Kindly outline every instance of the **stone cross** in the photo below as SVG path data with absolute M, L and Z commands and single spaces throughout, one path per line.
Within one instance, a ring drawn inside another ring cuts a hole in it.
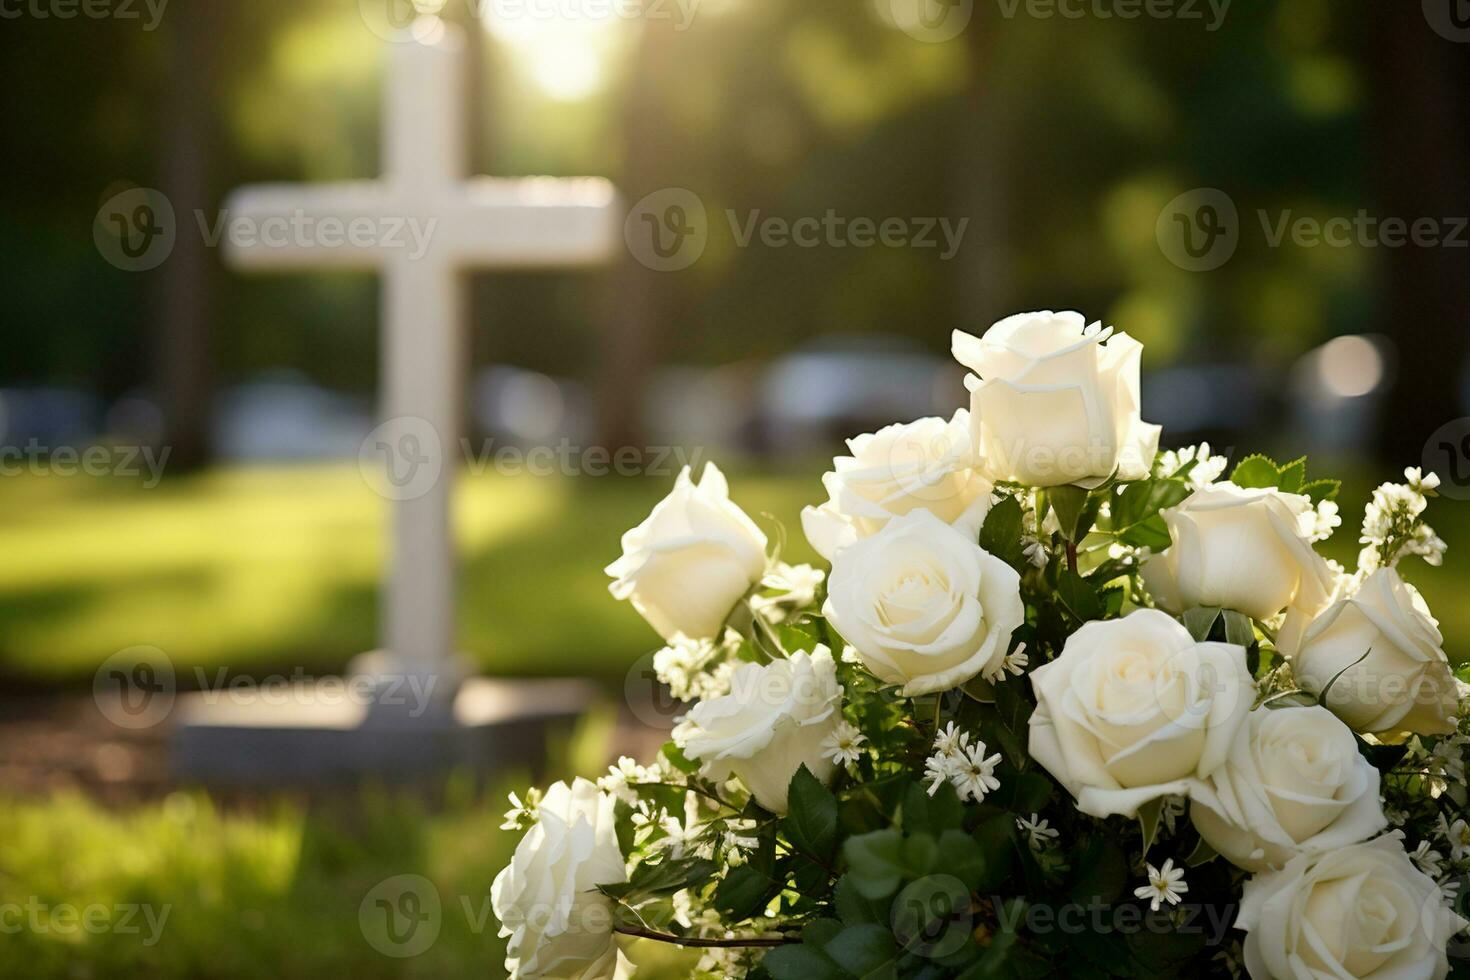
M 464 32 L 456 26 L 425 17 L 401 41 L 387 44 L 383 134 L 383 176 L 377 180 L 312 186 L 280 185 L 240 188 L 227 204 L 228 259 L 241 269 L 369 268 L 380 272 L 382 293 L 382 425 L 363 447 L 388 480 L 379 485 L 392 500 L 389 574 L 382 603 L 380 671 L 438 678 L 438 694 L 451 694 L 457 682 L 454 617 L 455 566 L 451 519 L 453 477 L 460 445 L 464 314 L 460 275 L 469 269 L 583 266 L 609 259 L 619 235 L 615 193 L 606 180 L 533 178 L 509 180 L 466 176 L 467 130 Z

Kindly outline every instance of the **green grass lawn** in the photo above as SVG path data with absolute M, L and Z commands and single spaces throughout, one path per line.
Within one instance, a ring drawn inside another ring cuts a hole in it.
M 333 671 L 375 644 L 378 581 L 383 564 L 385 503 L 367 488 L 354 465 L 227 469 L 173 481 L 151 490 L 116 479 L 21 477 L 0 479 L 0 536 L 6 551 L 0 566 L 0 672 L 45 684 L 89 684 L 95 666 L 116 650 L 139 644 L 164 649 L 187 686 L 195 666 L 264 673 L 300 665 L 311 671 Z M 455 506 L 463 562 L 460 597 L 460 647 L 487 672 L 499 674 L 581 674 L 620 677 L 638 656 L 657 645 L 657 638 L 630 608 L 610 598 L 603 567 L 618 555 L 620 534 L 639 521 L 671 485 L 672 478 L 479 476 L 463 479 Z M 737 500 L 754 516 L 771 513 L 792 529 L 789 553 L 811 558 L 799 531 L 799 506 L 820 494 L 819 468 L 798 475 L 732 473 Z
M 0 537 L 6 548 L 0 566 L 0 673 L 46 685 L 87 685 L 97 664 L 117 650 L 136 645 L 158 646 L 172 658 L 183 686 L 191 684 L 194 666 L 259 674 L 301 666 L 310 671 L 333 671 L 375 643 L 377 584 L 382 563 L 384 502 L 367 488 L 352 465 L 224 469 L 166 482 L 155 490 L 117 479 L 10 477 L 0 480 Z M 477 475 L 463 480 L 456 506 L 463 566 L 460 602 L 460 645 L 486 672 L 498 674 L 581 674 L 617 679 L 657 639 L 630 608 L 609 598 L 602 567 L 619 553 L 619 538 L 667 491 L 671 479 Z M 1406 569 L 1444 624 L 1452 657 L 1470 655 L 1470 606 L 1461 599 L 1470 576 L 1470 506 L 1442 499 L 1430 510 L 1432 521 L 1451 545 L 1447 566 L 1435 570 L 1413 560 Z M 788 554 L 801 561 L 812 558 L 800 532 L 799 507 L 820 497 L 820 463 L 786 472 L 731 469 L 734 498 L 767 526 L 778 518 L 789 531 Z M 1342 497 L 1345 525 L 1326 551 L 1350 563 L 1356 554 L 1356 527 L 1373 481 L 1359 474 Z
M 66 977 L 75 980 L 194 980 L 205 977 L 253 980 L 504 977 L 504 949 L 488 898 L 494 876 L 508 861 L 519 835 L 499 830 L 504 794 L 481 798 L 456 794 L 451 786 L 448 804 L 429 811 L 414 799 L 371 791 L 311 808 L 284 800 L 251 812 L 223 812 L 204 794 L 176 793 L 159 802 L 115 813 L 78 796 L 0 800 L 0 977 Z M 687 974 L 687 953 L 641 941 L 627 948 L 644 980 L 669 980 Z M 381 899 L 420 920 L 414 932 L 399 918 L 398 944 L 390 941 Z M 419 904 L 411 908 L 401 904 L 405 886 Z

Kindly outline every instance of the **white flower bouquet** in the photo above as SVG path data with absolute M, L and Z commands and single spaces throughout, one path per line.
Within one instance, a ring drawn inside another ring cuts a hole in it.
M 1320 558 L 1315 547 L 1338 527 L 1337 481 L 1308 478 L 1306 464 L 1249 456 L 1231 470 L 1206 447 L 1158 453 L 1159 429 L 1140 420 L 1139 343 L 1070 314 L 1033 313 L 1005 319 L 979 338 L 956 332 L 953 351 L 969 370 L 970 408 L 857 437 L 823 480 L 829 500 L 802 513 L 802 529 L 831 572 L 783 563 L 712 464 L 696 484 L 687 469 L 609 567 L 613 596 L 630 601 L 667 644 L 654 658 L 659 678 L 689 706 L 657 760 L 621 762 L 596 784 L 580 780 L 516 798 L 505 827 L 527 832 L 492 891 L 513 977 L 600 978 L 630 973 L 629 936 L 701 949 L 696 975 L 806 980 L 833 978 L 1129 977 L 1438 978 L 1470 975 L 1470 946 L 1457 885 L 1470 870 L 1465 763 L 1470 750 L 1470 689 L 1452 672 L 1435 618 L 1399 569 L 1410 555 L 1438 564 L 1445 546 L 1422 519 L 1438 480 L 1415 471 L 1377 490 L 1363 522 L 1359 567 L 1351 573 Z

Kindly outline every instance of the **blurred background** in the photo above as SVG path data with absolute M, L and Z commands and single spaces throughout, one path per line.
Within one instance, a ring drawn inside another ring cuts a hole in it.
M 340 811 L 275 796 L 200 794 L 171 779 L 161 733 L 114 731 L 89 696 L 100 663 L 140 643 L 166 651 L 185 689 L 207 670 L 246 676 L 335 673 L 375 642 L 386 504 L 360 477 L 358 449 L 374 424 L 381 346 L 377 276 L 359 271 L 247 277 L 229 268 L 217 237 L 228 192 L 244 184 L 368 179 L 379 174 L 385 40 L 418 14 L 460 23 L 471 37 L 471 173 L 606 176 L 620 191 L 617 254 L 596 270 L 469 275 L 465 402 L 469 461 L 455 503 L 461 557 L 459 646 L 486 675 L 586 675 L 617 695 L 654 638 L 632 610 L 609 599 L 602 569 L 685 461 L 719 460 L 745 510 L 790 530 L 789 558 L 810 558 L 797 518 L 843 438 L 898 419 L 952 413 L 965 399 L 948 338 L 1024 309 L 1078 309 L 1144 341 L 1144 413 L 1174 446 L 1208 439 L 1219 453 L 1313 454 L 1313 473 L 1344 477 L 1343 526 L 1326 551 L 1351 562 L 1363 504 L 1376 483 L 1423 464 L 1446 481 L 1429 519 L 1452 545 L 1444 568 L 1410 570 L 1444 625 L 1452 659 L 1470 655 L 1470 518 L 1470 227 L 1470 15 L 1462 1 L 873 0 L 360 0 L 21 0 L 0 4 L 6 180 L 0 181 L 0 464 L 0 814 L 0 899 L 175 908 L 162 939 L 32 926 L 6 947 L 36 975 L 304 976 L 348 962 L 360 976 L 500 974 L 493 927 L 469 914 L 513 842 L 496 830 L 501 797 L 451 785 L 430 807 L 385 791 Z M 455 911 L 428 952 L 399 960 L 363 941 L 356 902 L 379 879 L 409 871 L 430 877 Z M 596 709 L 566 741 L 560 767 L 597 772 L 618 712 Z M 634 475 L 596 472 L 591 448 L 635 450 Z M 566 460 L 548 474 L 520 464 L 539 446 Z

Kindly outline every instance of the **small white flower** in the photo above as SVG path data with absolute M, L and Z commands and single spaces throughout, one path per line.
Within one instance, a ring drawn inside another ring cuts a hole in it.
M 1049 841 L 1059 837 L 1059 831 L 1049 826 L 1049 821 L 1032 812 L 1030 818 L 1022 817 L 1016 817 L 1017 827 L 1027 835 L 1029 846 L 1034 850 L 1041 850 Z
M 1038 539 L 1023 539 L 1023 555 L 1033 567 L 1040 569 L 1045 567 L 1049 559 L 1048 554 L 1044 546 Z
M 524 803 L 513 791 L 507 795 L 512 808 L 506 811 L 504 821 L 499 828 L 505 830 L 520 830 L 537 822 L 537 812 L 541 799 L 541 793 L 537 788 L 533 787 L 527 790 Z
M 1029 656 L 1025 653 L 1026 643 L 1021 643 L 1016 650 L 1008 654 L 997 667 L 985 679 L 995 681 L 1004 680 L 1007 672 L 1014 676 L 1020 676 L 1025 672 L 1025 668 L 1029 663 Z
M 936 752 L 943 756 L 950 757 L 962 755 L 968 746 L 970 737 L 968 733 L 959 730 L 952 720 L 945 727 L 937 733 L 933 745 Z
M 792 565 L 777 561 L 760 582 L 761 588 L 778 593 L 774 595 L 755 595 L 750 600 L 751 608 L 769 622 L 776 624 L 782 622 L 791 614 L 813 603 L 818 589 L 825 577 L 825 572 L 808 564 Z
M 942 753 L 938 753 L 926 759 L 924 779 L 929 781 L 928 795 L 932 797 L 937 792 L 938 788 L 950 779 L 954 761 L 952 756 Z
M 1184 869 L 1173 867 L 1173 858 L 1165 860 L 1161 868 L 1156 869 L 1151 863 L 1147 865 L 1149 884 L 1135 889 L 1135 897 L 1149 901 L 1151 911 L 1158 911 L 1162 903 L 1178 904 L 1183 894 L 1189 891 L 1189 887 L 1184 880 Z
M 1450 847 L 1452 860 L 1459 861 L 1470 855 L 1470 826 L 1464 818 L 1458 818 L 1452 823 L 1447 823 L 1445 815 L 1441 814 L 1439 818 L 1440 832 Z
M 855 726 L 844 720 L 838 724 L 822 743 L 823 756 L 839 764 L 855 764 L 863 754 L 860 747 L 867 739 Z
M 1431 849 L 1429 841 L 1425 840 L 1420 842 L 1416 848 L 1409 855 L 1416 865 L 1427 875 L 1431 877 L 1437 877 L 1441 872 L 1442 855 L 1438 852 Z
M 1427 476 L 1422 474 L 1421 468 L 1416 467 L 1405 468 L 1404 474 L 1409 487 L 1418 494 L 1427 496 L 1433 495 L 1440 485 L 1441 481 L 1437 473 L 1431 471 Z
M 842 650 L 840 659 L 843 663 L 852 664 L 861 664 L 861 659 L 855 647 L 850 644 L 845 644 Z
M 953 761 L 951 779 L 962 799 L 968 796 L 976 802 L 982 802 L 989 791 L 999 788 L 1000 783 L 993 771 L 1002 758 L 999 753 L 985 757 L 985 742 L 978 741 L 965 752 L 964 758 Z

